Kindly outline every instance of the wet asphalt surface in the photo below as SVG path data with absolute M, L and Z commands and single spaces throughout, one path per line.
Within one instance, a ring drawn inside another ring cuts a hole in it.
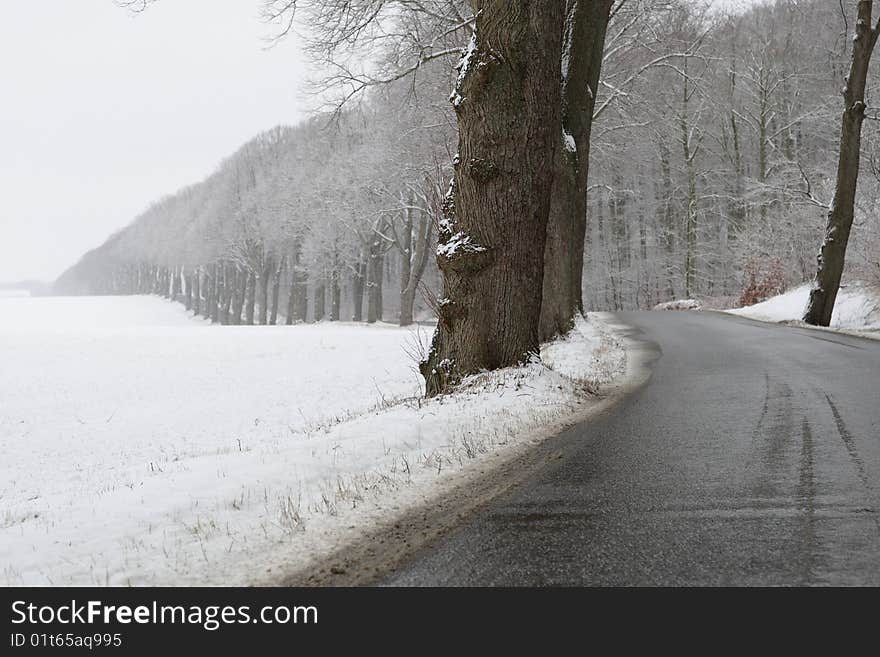
M 880 585 L 880 341 L 758 322 L 712 313 L 619 313 L 619 320 L 635 328 L 631 336 L 653 347 L 652 373 L 647 383 L 608 412 L 553 439 L 556 458 L 512 490 L 499 497 L 397 571 L 385 585 Z

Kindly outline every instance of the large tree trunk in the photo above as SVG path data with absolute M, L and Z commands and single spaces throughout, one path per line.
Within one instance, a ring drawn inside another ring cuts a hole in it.
M 865 90 L 870 61 L 880 28 L 880 24 L 872 28 L 872 0 L 860 0 L 850 70 L 844 93 L 845 107 L 843 112 L 835 193 L 828 216 L 825 238 L 818 257 L 818 269 L 803 320 L 812 325 L 826 326 L 830 323 L 843 272 L 847 245 L 854 217 L 854 207 L 860 161 L 861 132 L 865 110 Z
M 582 281 L 587 220 L 586 212 L 591 134 L 595 101 L 603 59 L 606 32 L 613 0 L 569 0 L 563 51 L 562 110 L 562 143 L 557 150 L 550 213 L 548 221 L 540 328 L 540 339 L 546 341 L 566 332 L 572 327 L 575 315 L 583 311 Z
M 561 135 L 561 62 L 566 3 L 519 0 L 471 0 L 476 16 L 474 36 L 461 63 L 460 75 L 452 99 L 459 125 L 459 151 L 455 159 L 455 174 L 440 226 L 438 264 L 444 279 L 444 296 L 440 303 L 440 317 L 429 354 L 421 368 L 428 396 L 445 392 L 467 375 L 522 363 L 539 352 L 539 330 L 546 236 L 553 176 L 552 166 Z

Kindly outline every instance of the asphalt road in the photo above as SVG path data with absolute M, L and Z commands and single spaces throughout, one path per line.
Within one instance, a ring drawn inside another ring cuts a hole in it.
M 617 315 L 619 320 L 635 328 L 632 336 L 654 348 L 649 381 L 607 413 L 554 438 L 560 456 L 404 564 L 385 585 L 880 585 L 880 341 L 762 323 L 713 313 L 654 312 Z

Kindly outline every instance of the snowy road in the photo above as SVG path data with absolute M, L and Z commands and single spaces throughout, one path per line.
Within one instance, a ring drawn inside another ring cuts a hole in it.
M 655 357 L 649 382 L 602 418 L 567 431 L 548 446 L 560 455 L 518 486 L 497 499 L 397 572 L 387 583 L 398 585 L 527 585 L 550 584 L 630 585 L 721 585 L 880 584 L 880 342 L 812 330 L 765 324 L 713 313 L 622 313 L 619 319 L 636 328 L 633 337 L 651 344 Z

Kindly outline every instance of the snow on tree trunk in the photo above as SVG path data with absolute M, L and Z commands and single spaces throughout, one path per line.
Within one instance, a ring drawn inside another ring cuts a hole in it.
M 844 267 L 847 246 L 854 216 L 854 207 L 860 161 L 861 131 L 866 109 L 865 98 L 866 82 L 871 58 L 880 28 L 880 23 L 872 28 L 872 0 L 860 0 L 850 68 L 844 93 L 844 111 L 842 116 L 837 174 L 835 192 L 828 215 L 825 237 L 819 253 L 817 274 L 804 315 L 804 321 L 813 325 L 826 326 L 830 323 Z
M 455 159 L 455 174 L 441 220 L 437 260 L 445 282 L 439 320 L 428 357 L 421 365 L 428 395 L 441 394 L 469 374 L 523 363 L 539 351 L 539 325 L 547 228 L 554 160 L 561 130 L 561 58 L 566 3 L 519 0 L 472 1 L 476 16 L 474 35 L 460 63 L 460 74 L 451 98 L 459 125 L 459 152 Z

